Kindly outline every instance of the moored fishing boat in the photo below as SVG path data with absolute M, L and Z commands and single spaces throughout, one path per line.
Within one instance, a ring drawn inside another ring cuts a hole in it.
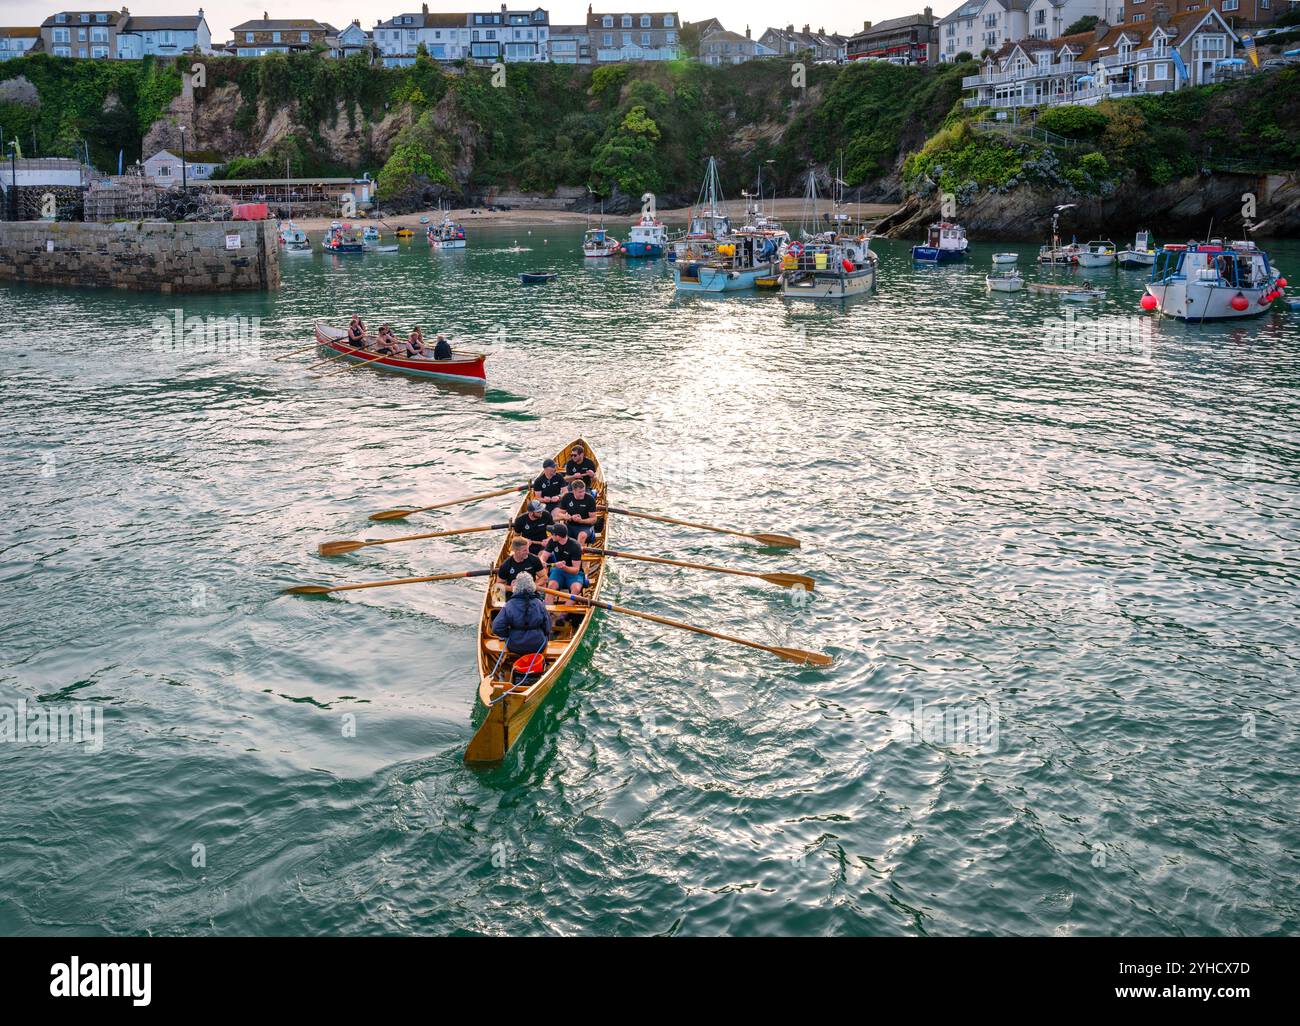
M 793 242 L 787 248 L 781 282 L 781 293 L 784 298 L 811 299 L 842 299 L 869 293 L 876 284 L 877 255 L 869 249 L 869 242 L 865 237 L 844 239 L 830 233 L 802 242 Z
M 1049 242 L 1040 248 L 1037 260 L 1040 264 L 1059 265 L 1076 265 L 1081 247 L 1076 241 L 1066 245 L 1062 243 L 1059 224 L 1060 216 L 1063 211 L 1073 208 L 1076 204 L 1063 204 L 1054 208 L 1051 226 L 1051 236 Z
M 585 258 L 606 258 L 616 255 L 620 248 L 620 243 L 603 227 L 588 228 L 584 234 L 582 249 Z
M 1096 268 L 1109 266 L 1114 263 L 1116 256 L 1116 244 L 1109 240 L 1095 240 L 1089 242 L 1078 252 L 1076 260 L 1078 266 L 1086 268 Z
M 654 213 L 647 210 L 638 222 L 629 229 L 628 235 L 623 245 L 623 251 L 626 256 L 633 258 L 657 258 L 663 256 L 668 244 L 666 226 L 658 220 Z
M 1126 269 L 1141 269 L 1153 266 L 1155 259 L 1156 251 L 1151 242 L 1149 231 L 1144 230 L 1136 233 L 1135 240 L 1132 246 L 1119 251 L 1116 256 L 1118 267 Z
M 322 247 L 325 252 L 339 254 L 358 254 L 364 252 L 364 244 L 360 232 L 349 224 L 333 221 L 322 240 Z
M 508 597 L 493 575 L 488 586 L 479 625 L 477 661 L 479 678 L 478 699 L 486 713 L 463 756 L 468 764 L 494 764 L 501 761 L 518 740 L 567 667 L 595 615 L 594 605 L 554 605 L 563 599 L 547 598 L 547 605 L 556 621 L 562 613 L 565 623 L 556 627 L 544 649 L 535 654 L 542 659 L 542 667 L 517 672 L 516 664 L 531 665 L 533 656 L 514 656 L 506 651 L 505 642 L 495 636 L 491 624 Z M 592 547 L 602 550 L 602 554 L 584 553 L 583 566 L 588 582 L 581 592 L 585 600 L 597 601 L 604 582 L 605 542 L 608 535 L 608 515 L 601 522 Z M 603 502 L 607 501 L 606 484 L 597 454 L 581 439 L 577 439 L 554 456 L 557 464 L 563 467 L 574 447 L 581 444 L 596 467 L 594 487 Z M 510 556 L 513 532 L 507 532 L 494 565 L 498 566 Z M 530 492 L 523 497 L 515 516 L 523 516 L 533 496 Z
M 931 224 L 928 229 L 926 242 L 912 247 L 912 258 L 915 262 L 930 263 L 953 262 L 964 259 L 969 244 L 964 227 L 955 223 L 943 221 Z
M 312 247 L 309 239 L 305 232 L 297 226 L 295 222 L 291 220 L 281 225 L 279 233 L 279 243 L 284 250 L 291 253 L 310 252 Z
M 1270 263 L 1268 254 L 1251 241 L 1225 242 L 1215 239 L 1205 243 L 1165 245 L 1158 255 L 1151 281 L 1146 285 L 1141 304 L 1144 309 L 1182 320 L 1197 321 L 1255 317 L 1268 312 L 1273 302 L 1282 297 L 1287 282 Z
M 376 226 L 370 225 L 364 228 L 363 233 L 363 240 L 368 242 L 373 241 L 379 241 L 382 235 Z
M 413 377 L 430 378 L 452 378 L 460 380 L 485 381 L 485 354 L 453 350 L 452 359 L 436 360 L 430 357 L 392 356 L 378 356 L 373 349 L 360 349 L 349 344 L 346 330 L 317 322 L 315 326 L 315 334 L 319 346 L 340 356 L 341 362 L 367 364 Z M 375 336 L 370 335 L 367 342 L 373 344 Z
M 435 249 L 446 250 L 465 248 L 467 242 L 464 227 L 452 219 L 450 211 L 446 211 L 442 222 L 437 225 L 430 225 L 425 233 L 430 246 Z

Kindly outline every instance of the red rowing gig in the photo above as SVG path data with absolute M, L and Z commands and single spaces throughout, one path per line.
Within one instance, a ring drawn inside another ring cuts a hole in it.
M 370 364 L 391 371 L 415 377 L 442 378 L 476 381 L 486 381 L 485 354 L 454 350 L 451 359 L 439 360 L 432 358 L 376 356 L 373 350 L 358 349 L 347 342 L 347 330 L 319 323 L 315 325 L 316 340 L 323 349 L 342 355 L 341 362 Z

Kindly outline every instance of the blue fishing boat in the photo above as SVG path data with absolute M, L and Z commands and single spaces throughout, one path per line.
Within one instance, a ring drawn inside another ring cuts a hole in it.
M 675 245 L 673 266 L 674 282 L 677 290 L 717 293 L 755 288 L 759 279 L 770 279 L 779 274 L 781 240 L 770 231 L 752 226 L 733 232 L 728 217 L 721 212 L 721 192 L 715 158 L 710 157 L 698 204 L 698 212 L 692 211 L 689 229 L 684 239 Z
M 358 254 L 364 252 L 364 244 L 360 232 L 348 224 L 334 221 L 327 231 L 322 241 L 323 250 L 328 253 L 343 254 Z
M 927 240 L 924 244 L 913 246 L 912 257 L 915 262 L 930 263 L 956 262 L 965 258 L 968 245 L 965 229 L 959 224 L 943 221 L 929 225 Z
M 623 245 L 624 255 L 633 258 L 657 258 L 663 256 L 667 248 L 667 230 L 664 224 L 657 219 L 653 212 L 646 210 L 638 223 L 631 227 L 627 238 Z

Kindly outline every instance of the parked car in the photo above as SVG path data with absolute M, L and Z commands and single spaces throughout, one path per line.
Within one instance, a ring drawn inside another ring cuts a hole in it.
M 1276 58 L 1271 58 L 1262 62 L 1261 67 L 1265 69 L 1279 69 L 1289 67 L 1298 62 L 1292 59 Z

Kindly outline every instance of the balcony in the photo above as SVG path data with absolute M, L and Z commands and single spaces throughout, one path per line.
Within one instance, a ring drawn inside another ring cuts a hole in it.
M 1090 66 L 1084 62 L 1068 61 L 1049 65 L 1045 67 L 1036 65 L 1029 67 L 1022 71 L 1011 70 L 1003 72 L 996 72 L 964 77 L 962 82 L 963 88 L 971 88 L 983 85 L 996 85 L 1036 79 L 1087 73 Z

